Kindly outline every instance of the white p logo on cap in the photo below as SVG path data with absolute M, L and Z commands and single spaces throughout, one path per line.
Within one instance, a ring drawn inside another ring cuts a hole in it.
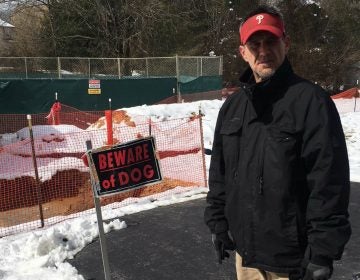
M 257 21 L 258 19 L 258 24 L 261 24 L 262 19 L 263 21 L 264 16 L 262 15 L 258 15 L 256 18 Z

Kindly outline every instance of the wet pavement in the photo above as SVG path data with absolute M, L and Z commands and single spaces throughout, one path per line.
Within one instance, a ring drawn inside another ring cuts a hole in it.
M 126 216 L 119 218 L 127 222 L 128 228 L 106 234 L 106 238 L 111 275 L 111 280 L 121 279 L 126 280 L 213 280 L 236 279 L 234 260 L 234 254 L 221 265 L 217 263 L 215 252 L 212 246 L 210 234 L 203 221 L 203 212 L 206 205 L 205 198 L 162 207 Z M 359 273 L 359 277 L 355 279 L 360 280 L 360 183 L 352 183 L 350 202 L 350 216 L 353 232 L 351 239 L 345 249 L 342 260 L 335 263 L 334 268 L 333 280 L 353 280 L 353 275 Z M 100 244 L 98 239 L 84 248 L 74 259 L 69 261 L 86 280 L 105 280 L 102 262 Z

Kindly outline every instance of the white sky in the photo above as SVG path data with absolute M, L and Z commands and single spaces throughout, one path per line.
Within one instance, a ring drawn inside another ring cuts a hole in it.
M 67 220 L 48 228 L 1 238 L 0 243 L 0 279 L 5 280 L 80 280 L 85 279 L 66 260 L 72 258 L 88 244 L 98 237 L 98 230 L 95 212 L 82 217 Z M 222 101 L 214 100 L 180 104 L 141 106 L 129 108 L 124 108 L 134 121 L 142 119 L 144 115 L 149 116 L 154 120 L 165 120 L 186 117 L 198 112 L 200 105 L 203 114 L 204 136 L 204 144 L 205 148 L 211 148 L 216 118 Z M 105 225 L 105 232 L 126 228 L 126 223 L 120 220 L 122 216 L 154 208 L 159 206 L 177 203 L 206 196 L 206 187 L 192 188 L 179 187 L 173 190 L 147 197 L 135 199 L 133 203 L 124 202 L 116 203 L 103 207 L 103 219 L 116 219 Z M 347 141 L 352 181 L 360 182 L 360 105 L 358 100 L 357 112 L 352 112 L 354 108 L 354 99 L 350 100 L 335 100 L 336 104 L 340 114 Z M 18 176 L 23 172 L 16 161 L 20 157 L 14 154 L 28 153 L 29 150 L 26 143 L 21 147 L 17 146 L 6 145 L 22 137 L 26 137 L 27 129 L 23 129 L 16 134 L 6 134 L 0 140 L 0 146 L 3 145 L 4 151 L 0 153 L 0 178 L 14 178 L 14 174 L 10 177 L 8 172 L 20 169 Z M 61 125 L 53 128 L 53 136 L 43 135 L 44 127 L 34 127 L 34 135 L 47 139 L 53 137 L 62 137 L 61 133 L 78 132 L 79 129 L 71 126 Z M 46 180 L 56 172 L 56 164 L 52 163 L 54 168 L 51 172 L 42 172 L 42 180 Z M 72 166 L 84 170 L 83 164 L 79 159 L 78 163 L 72 159 Z M 71 137 L 65 140 L 64 149 L 71 147 Z M 211 156 L 206 156 L 206 164 L 208 169 Z M 5 170 L 4 166 L 8 166 L 10 162 L 16 162 L 13 166 Z M 83 147 L 73 147 L 74 151 L 83 151 Z M 103 133 L 93 129 L 90 133 Z M 42 145 L 41 150 L 46 151 L 47 147 Z M 46 161 L 47 169 L 52 164 Z M 66 157 L 60 160 L 67 162 Z

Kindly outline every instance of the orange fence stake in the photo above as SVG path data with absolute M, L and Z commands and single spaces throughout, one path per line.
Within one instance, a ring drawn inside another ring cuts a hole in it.
M 112 110 L 105 110 L 106 125 L 107 131 L 107 144 L 109 145 L 113 145 L 113 133 L 112 116 Z
M 49 114 L 46 117 L 46 119 L 48 119 L 49 124 L 54 125 L 59 125 L 60 123 L 60 117 L 61 105 L 58 101 L 53 104 Z

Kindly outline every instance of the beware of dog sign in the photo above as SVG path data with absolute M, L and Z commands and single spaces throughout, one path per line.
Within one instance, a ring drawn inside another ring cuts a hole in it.
M 159 163 L 155 150 L 155 142 L 153 137 L 146 137 L 117 145 L 109 148 L 102 148 L 90 150 L 87 153 L 90 170 L 94 180 L 94 195 L 101 196 L 120 192 L 141 187 L 145 185 L 153 184 L 162 180 Z

